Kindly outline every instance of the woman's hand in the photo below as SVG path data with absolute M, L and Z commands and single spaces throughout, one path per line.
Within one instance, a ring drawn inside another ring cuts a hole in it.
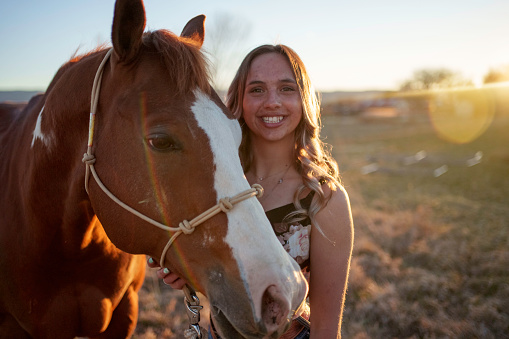
M 168 268 L 161 268 L 157 262 L 153 258 L 149 257 L 147 261 L 149 267 L 154 268 L 159 268 L 156 272 L 156 276 L 160 279 L 162 279 L 165 284 L 171 286 L 172 288 L 181 290 L 187 282 L 182 278 L 175 273 L 171 272 Z

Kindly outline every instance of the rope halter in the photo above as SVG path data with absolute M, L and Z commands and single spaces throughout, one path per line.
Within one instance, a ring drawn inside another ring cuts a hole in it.
M 86 164 L 85 187 L 87 194 L 89 194 L 88 183 L 91 174 L 102 191 L 112 200 L 126 210 L 143 220 L 163 230 L 174 232 L 162 252 L 159 263 L 161 267 L 164 267 L 164 260 L 166 253 L 171 245 L 180 234 L 191 234 L 197 226 L 221 212 L 226 213 L 232 209 L 235 204 L 255 196 L 261 197 L 263 194 L 263 189 L 261 185 L 255 184 L 250 188 L 232 197 L 226 197 L 219 199 L 218 204 L 210 208 L 190 221 L 184 220 L 179 223 L 178 227 L 171 227 L 154 220 L 134 209 L 123 202 L 114 195 L 101 181 L 94 167 L 96 160 L 92 150 L 95 120 L 103 70 L 106 63 L 112 52 L 111 48 L 106 54 L 97 71 L 94 80 L 91 97 L 91 107 L 89 127 L 89 133 L 87 153 L 85 153 L 82 160 Z

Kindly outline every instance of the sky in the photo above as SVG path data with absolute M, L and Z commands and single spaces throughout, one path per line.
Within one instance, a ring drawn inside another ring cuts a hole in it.
M 324 91 L 394 90 L 416 70 L 426 68 L 448 68 L 479 84 L 490 69 L 509 64 L 509 1 L 505 0 L 349 0 L 295 0 L 223 1 L 197 0 L 191 1 L 145 0 L 147 30 L 168 29 L 178 35 L 189 19 L 200 14 L 206 14 L 206 33 L 204 49 L 210 53 L 214 46 L 206 39 L 213 33 L 218 34 L 221 23 L 228 23 L 231 44 L 227 47 L 228 57 L 221 57 L 222 83 L 228 84 L 245 54 L 258 45 L 270 43 L 283 43 L 293 48 L 304 62 L 316 89 Z M 84 1 L 54 0 L 43 1 L 29 0 L 3 2 L 0 18 L 0 90 L 45 90 L 59 67 L 77 51 L 85 52 L 100 44 L 110 42 L 114 0 L 88 0 Z

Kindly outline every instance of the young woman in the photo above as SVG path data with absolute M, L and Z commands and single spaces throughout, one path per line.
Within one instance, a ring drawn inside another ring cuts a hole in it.
M 353 242 L 353 225 L 348 196 L 340 183 L 337 165 L 327 152 L 319 138 L 320 128 L 320 106 L 304 65 L 298 55 L 289 47 L 282 45 L 263 45 L 250 52 L 243 61 L 228 91 L 227 106 L 238 118 L 243 130 L 243 138 L 239 152 L 246 177 L 250 184 L 260 183 L 265 189 L 260 201 L 274 229 L 276 235 L 290 255 L 298 262 L 309 281 L 309 309 L 303 316 L 310 320 L 310 331 L 295 320 L 283 338 L 341 338 L 341 323 Z M 166 269 L 160 269 L 156 274 L 174 288 L 182 288 L 186 281 Z M 150 257 L 149 266 L 158 267 Z

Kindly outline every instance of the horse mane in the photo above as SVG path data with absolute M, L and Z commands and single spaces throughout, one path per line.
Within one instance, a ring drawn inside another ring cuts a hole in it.
M 143 47 L 146 51 L 160 54 L 163 62 L 172 80 L 176 85 L 176 90 L 179 95 L 193 90 L 197 87 L 205 93 L 211 93 L 210 81 L 210 77 L 208 69 L 208 61 L 194 41 L 185 37 L 180 37 L 167 30 L 156 30 L 158 31 L 145 32 L 142 39 Z M 68 67 L 84 58 L 109 48 L 106 44 L 102 44 L 94 49 L 82 54 L 78 54 L 78 50 L 73 54 L 68 62 L 62 66 L 55 77 L 56 78 L 63 73 Z
M 151 32 L 146 32 L 143 36 L 143 46 L 149 50 L 152 50 L 160 54 L 172 80 L 177 84 L 177 92 L 184 93 L 194 90 L 196 86 L 206 93 L 210 93 L 210 76 L 208 70 L 208 61 L 202 53 L 199 46 L 191 39 L 177 36 L 172 32 L 165 30 L 159 30 Z
M 108 43 L 104 43 L 97 46 L 93 49 L 84 53 L 79 54 L 79 51 L 80 47 L 78 47 L 68 62 L 69 63 L 74 63 L 79 61 L 84 58 L 94 54 L 100 52 L 109 48 Z

